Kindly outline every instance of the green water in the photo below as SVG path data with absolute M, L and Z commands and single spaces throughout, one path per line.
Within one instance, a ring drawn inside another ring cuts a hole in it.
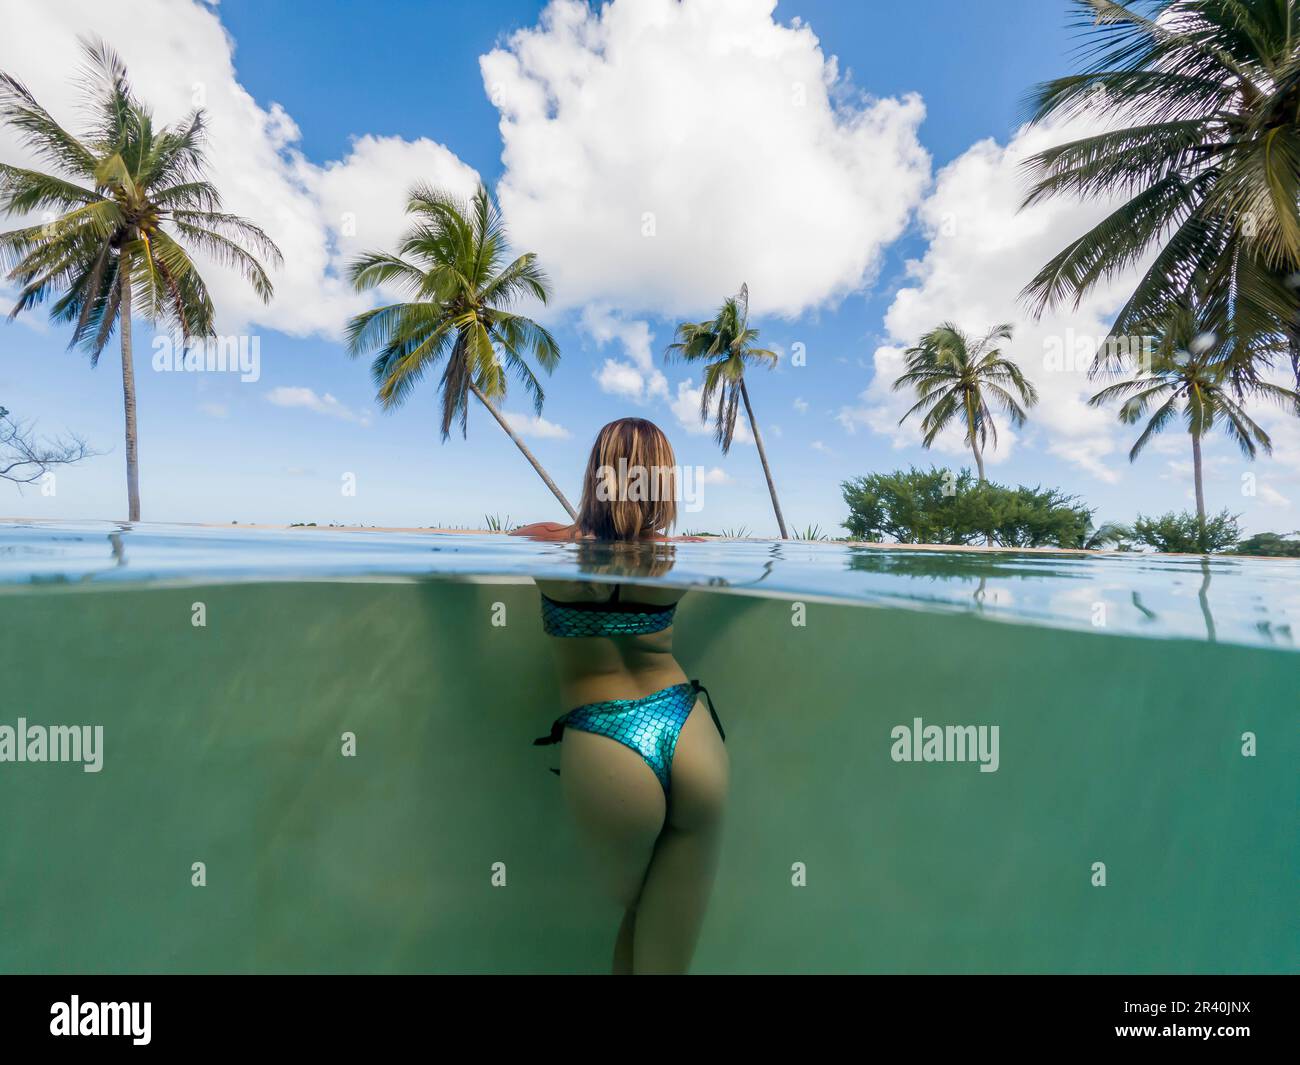
M 103 771 L 91 774 L 72 764 L 0 764 L 0 970 L 15 972 L 605 972 L 619 912 L 599 894 L 563 809 L 551 753 L 531 746 L 560 709 L 530 584 L 321 581 L 177 587 L 12 588 L 0 596 L 1 723 L 103 724 Z M 1294 972 L 1299 657 L 1277 649 L 1051 629 L 948 613 L 807 603 L 806 625 L 794 625 L 789 601 L 692 591 L 682 603 L 675 638 L 684 667 L 710 687 L 727 730 L 734 781 L 720 873 L 694 967 L 697 972 Z M 890 730 L 918 716 L 926 723 L 999 725 L 1000 767 L 892 761 Z M 191 886 L 192 862 L 206 863 L 206 887 Z M 356 757 L 341 756 L 342 733 L 356 734 Z M 206 628 L 191 624 L 194 602 L 206 604 Z M 1257 754 L 1242 757 L 1245 732 L 1257 736 Z M 1105 862 L 1106 886 L 1092 886 L 1095 862 Z M 493 863 L 504 863 L 506 886 L 493 886 Z M 791 883 L 796 862 L 806 867 L 806 887 Z

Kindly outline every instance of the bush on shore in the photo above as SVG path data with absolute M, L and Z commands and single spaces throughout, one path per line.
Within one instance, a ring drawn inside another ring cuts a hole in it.
M 929 470 L 915 468 L 871 475 L 843 482 L 842 491 L 851 513 L 843 525 L 855 539 L 878 542 L 888 539 L 907 544 L 971 545 L 988 543 L 1005 547 L 1081 547 L 1092 531 L 1092 512 L 1075 497 L 1051 488 L 1019 486 L 1015 488 L 976 480 L 967 468 L 959 472 L 933 467 Z

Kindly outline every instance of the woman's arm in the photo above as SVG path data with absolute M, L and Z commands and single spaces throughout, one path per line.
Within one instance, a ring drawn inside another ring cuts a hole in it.
M 553 522 L 538 522 L 511 530 L 509 535 L 516 536 L 527 536 L 534 539 L 549 540 L 566 540 L 573 539 L 575 534 L 575 526 Z

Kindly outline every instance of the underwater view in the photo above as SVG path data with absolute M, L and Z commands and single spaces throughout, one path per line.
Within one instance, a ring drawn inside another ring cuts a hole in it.
M 94 727 L 81 764 L 8 765 L 0 775 L 0 808 L 15 812 L 0 835 L 0 880 L 6 924 L 0 967 L 7 972 L 604 972 L 617 909 L 602 893 L 564 810 L 552 752 L 532 746 L 560 705 L 532 579 L 574 576 L 685 588 L 675 629 L 685 670 L 707 684 L 725 727 L 733 777 L 717 879 L 692 968 L 697 972 L 1182 973 L 1283 972 L 1295 969 L 1294 909 L 1298 739 L 1294 726 L 1300 586 L 1293 561 L 939 552 L 778 542 L 674 543 L 670 570 L 649 577 L 626 560 L 500 536 L 237 530 L 98 523 L 0 524 L 0 667 L 6 728 Z M 973 730 L 932 742 L 931 726 Z M 207 889 L 189 889 L 201 862 Z

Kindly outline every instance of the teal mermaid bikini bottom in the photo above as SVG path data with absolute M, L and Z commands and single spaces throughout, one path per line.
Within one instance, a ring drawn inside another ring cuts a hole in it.
M 699 696 L 703 695 L 714 723 L 725 742 L 725 734 L 707 691 L 696 679 L 665 688 L 640 699 L 628 700 L 612 700 L 584 705 L 568 712 L 556 720 L 549 735 L 535 740 L 534 746 L 560 743 L 565 727 L 608 737 L 637 752 L 656 776 L 667 795 L 670 791 L 672 761 L 681 731 Z

